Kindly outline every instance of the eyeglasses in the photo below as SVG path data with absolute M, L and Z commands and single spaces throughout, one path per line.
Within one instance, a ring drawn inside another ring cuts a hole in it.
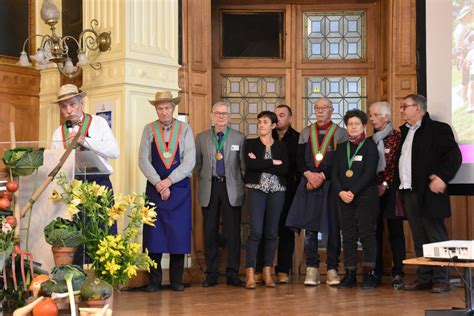
M 408 107 L 413 106 L 417 106 L 419 105 L 415 103 L 413 104 L 405 104 L 405 103 L 402 105 L 400 105 L 400 110 L 401 110 L 405 111 Z
M 216 116 L 226 116 L 230 114 L 227 112 L 214 112 L 212 113 Z
M 319 111 L 323 112 L 328 110 L 333 108 L 331 107 L 315 107 L 315 112 L 319 112 Z

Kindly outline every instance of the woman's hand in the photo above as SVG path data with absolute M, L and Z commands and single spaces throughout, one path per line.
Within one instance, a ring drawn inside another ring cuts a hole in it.
M 282 160 L 277 160 L 273 159 L 273 161 L 272 159 L 273 165 L 278 166 L 278 165 L 282 165 L 283 161 L 282 163 Z
M 340 193 L 339 191 L 339 196 L 343 202 L 345 202 L 347 204 L 351 203 L 353 201 L 354 195 L 351 191 L 341 191 Z
M 169 188 L 172 184 L 171 180 L 168 178 L 167 178 L 163 180 L 158 182 L 155 186 L 155 189 L 161 194 L 162 194 L 164 190 L 169 189 Z
M 248 153 L 249 158 L 252 159 L 256 159 L 256 157 L 254 153 L 253 152 L 249 152 L 251 153 Z

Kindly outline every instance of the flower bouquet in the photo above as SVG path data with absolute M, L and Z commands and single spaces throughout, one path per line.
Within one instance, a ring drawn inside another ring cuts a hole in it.
M 147 252 L 143 253 L 141 245 L 138 241 L 138 235 L 143 224 L 154 226 L 156 215 L 155 209 L 147 201 L 145 195 L 133 193 L 128 195 L 118 195 L 114 198 L 110 190 L 93 182 L 84 182 L 74 179 L 69 185 L 64 174 L 59 174 L 56 180 L 63 192 L 53 191 L 52 200 L 64 202 L 67 206 L 67 210 L 73 221 L 77 223 L 85 239 L 86 251 L 92 261 L 92 267 L 96 277 L 106 281 L 116 288 L 126 283 L 130 277 L 136 276 L 138 268 L 149 270 L 151 266 L 156 267 L 156 263 L 149 257 Z M 109 228 L 125 216 L 129 219 L 123 231 L 116 234 L 110 233 Z

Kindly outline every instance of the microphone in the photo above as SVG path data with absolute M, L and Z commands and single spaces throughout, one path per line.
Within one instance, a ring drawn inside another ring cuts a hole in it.
M 71 120 L 66 120 L 65 123 L 69 133 L 70 132 L 73 130 L 73 124 Z

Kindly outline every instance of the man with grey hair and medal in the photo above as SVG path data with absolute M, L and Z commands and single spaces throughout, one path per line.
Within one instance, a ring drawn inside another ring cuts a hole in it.
M 206 268 L 206 277 L 203 283 L 203 287 L 211 287 L 218 284 L 218 238 L 221 219 L 223 223 L 223 232 L 227 241 L 227 267 L 226 271 L 227 285 L 242 287 L 244 282 L 239 277 L 240 255 L 240 237 L 241 207 L 244 202 L 244 184 L 243 180 L 245 167 L 244 158 L 244 149 L 245 135 L 235 130 L 230 127 L 230 106 L 224 102 L 217 102 L 212 108 L 211 119 L 214 127 L 197 135 L 196 142 L 196 165 L 195 169 L 199 179 L 199 200 L 203 214 Z
M 286 226 L 297 231 L 305 230 L 304 250 L 307 268 L 304 284 L 308 286 L 320 285 L 318 234 L 320 232 L 327 233 L 328 238 L 327 245 L 327 275 L 326 284 L 333 286 L 337 285 L 341 282 L 337 272 L 339 261 L 341 240 L 335 198 L 330 189 L 332 169 L 335 151 L 338 144 L 347 140 L 347 131 L 332 121 L 333 105 L 329 98 L 323 97 L 315 102 L 314 106 L 317 122 L 303 129 L 300 134 L 297 152 L 297 166 L 302 175 L 301 179 L 287 217 Z
M 150 269 L 149 277 L 150 281 L 146 291 L 154 292 L 162 290 L 162 277 L 161 260 L 164 253 L 170 253 L 170 265 L 169 269 L 170 289 L 174 291 L 184 291 L 183 276 L 185 254 L 191 253 L 191 218 L 192 200 L 190 179 L 195 163 L 195 148 L 194 137 L 190 126 L 173 118 L 173 114 L 176 104 L 180 102 L 180 97 L 173 97 L 170 91 L 156 92 L 155 99 L 149 101 L 155 108 L 159 120 L 147 124 L 144 128 L 139 150 L 139 167 L 147 179 L 146 194 L 150 201 L 154 203 L 159 214 L 155 223 L 155 227 L 144 225 L 143 232 L 143 248 L 148 250 L 150 257 L 157 262 L 158 267 Z

